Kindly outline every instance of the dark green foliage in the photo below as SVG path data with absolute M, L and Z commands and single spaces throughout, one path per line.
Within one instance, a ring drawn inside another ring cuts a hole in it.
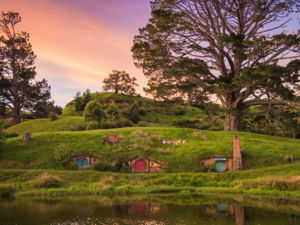
M 116 94 L 120 93 L 128 95 L 132 95 L 136 94 L 135 86 L 139 86 L 138 85 L 136 82 L 136 78 L 134 77 L 131 78 L 129 74 L 124 71 L 113 70 L 111 74 L 109 74 L 109 77 L 104 79 L 103 82 L 103 90 L 113 90 Z
M 53 152 L 53 156 L 55 160 L 57 166 L 61 167 L 65 167 L 66 166 L 72 161 L 74 154 L 74 152 L 69 148 L 71 147 L 65 144 L 60 144 L 62 145 L 57 146 L 55 150 Z
M 94 165 L 94 169 L 98 171 L 110 171 L 112 170 L 112 166 L 108 163 L 103 161 L 98 160 L 100 161 L 97 161 Z
M 115 120 L 119 120 L 120 118 L 120 111 L 118 107 L 115 103 L 112 103 L 111 105 L 110 103 L 106 110 L 106 115 L 110 118 L 108 119 Z
M 13 12 L 3 13 L 2 11 L 0 21 L 0 61 L 1 67 L 6 69 L 0 72 L 0 99 L 1 104 L 5 104 L 5 107 L 10 109 L 9 114 L 14 118 L 13 123 L 16 124 L 21 122 L 21 110 L 37 111 L 41 104 L 42 105 L 48 104 L 50 97 L 50 87 L 45 79 L 41 81 L 34 81 L 36 74 L 34 65 L 36 56 L 32 50 L 32 47 L 29 41 L 29 33 L 18 31 L 15 25 L 22 21 L 18 13 Z M 47 118 L 48 113 L 46 113 Z
M 0 122 L 0 145 L 4 142 L 5 138 L 6 135 L 3 133 L 4 127 L 4 123 L 1 119 Z
M 134 123 L 135 123 L 139 122 L 140 118 L 140 114 L 139 105 L 138 106 L 137 102 L 134 102 L 130 107 L 128 113 L 127 118 Z
M 57 116 L 54 112 L 50 112 L 48 116 L 48 119 L 49 117 L 51 121 L 54 121 L 58 119 L 58 114 Z
M 12 185 L 8 184 L 0 184 L 0 198 L 7 198 L 12 197 L 13 193 L 16 191 L 14 187 Z
M 105 115 L 105 113 L 103 105 L 101 105 L 99 101 L 95 100 L 91 101 L 86 105 L 84 112 L 84 118 L 86 122 L 90 122 L 94 121 L 98 123 L 98 128 L 100 128 L 101 121 L 104 119 Z
M 5 134 L 6 139 L 7 138 L 12 138 L 17 137 L 20 135 L 16 133 L 8 133 L 10 134 Z

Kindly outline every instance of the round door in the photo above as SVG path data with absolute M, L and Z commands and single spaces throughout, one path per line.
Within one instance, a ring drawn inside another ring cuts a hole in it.
M 86 159 L 84 158 L 79 158 L 77 161 L 78 166 L 82 168 L 88 166 L 88 163 Z
M 135 172 L 145 172 L 146 170 L 147 165 L 145 161 L 141 159 L 139 160 L 137 160 L 134 165 Z
M 226 166 L 225 161 L 217 161 L 215 164 L 215 168 L 216 172 L 224 172 L 226 170 Z

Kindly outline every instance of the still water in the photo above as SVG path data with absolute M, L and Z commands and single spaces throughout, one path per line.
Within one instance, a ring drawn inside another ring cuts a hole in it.
M 230 225 L 293 225 L 300 224 L 300 202 L 296 201 L 279 199 L 273 200 L 257 199 L 241 196 L 187 195 L 160 195 L 162 196 L 116 197 L 81 197 L 48 199 L 22 198 L 6 200 L 0 200 L 0 224 L 4 225 L 20 224 L 18 225 L 56 224 L 67 225 L 71 224 L 82 225 L 91 225 L 95 224 L 103 225 L 170 225 Z

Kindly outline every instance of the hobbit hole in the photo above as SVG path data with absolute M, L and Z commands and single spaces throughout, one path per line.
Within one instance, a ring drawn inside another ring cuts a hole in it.
M 97 158 L 93 156 L 83 155 L 79 155 L 74 157 L 74 161 L 76 162 L 78 168 L 81 169 L 88 168 L 92 168 L 97 161 Z

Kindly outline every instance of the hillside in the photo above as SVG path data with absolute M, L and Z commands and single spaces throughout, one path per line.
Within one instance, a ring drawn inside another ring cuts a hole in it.
M 141 128 L 134 127 L 127 128 L 71 132 L 73 131 L 59 132 L 48 132 L 34 133 L 31 140 L 25 144 L 21 139 L 21 137 L 9 138 L 2 147 L 0 153 L 0 168 L 52 169 L 61 168 L 55 158 L 56 151 L 69 152 L 73 155 L 80 154 L 90 154 L 98 157 L 100 161 L 107 165 L 111 166 L 119 160 L 128 160 L 130 157 L 141 154 L 150 157 L 154 160 L 161 161 L 167 164 L 166 172 L 197 172 L 202 171 L 200 160 L 211 157 L 231 157 L 233 153 L 233 132 L 215 131 L 201 131 L 192 129 L 174 128 Z M 276 137 L 240 132 L 240 143 L 244 161 L 244 169 L 260 168 L 285 164 L 289 164 L 283 159 L 287 155 L 292 155 L 296 163 L 300 156 L 300 140 Z M 103 143 L 103 137 L 112 133 L 116 133 L 119 137 L 118 143 Z M 160 139 L 171 140 L 185 140 L 185 143 L 176 145 L 161 144 Z M 64 168 L 74 168 L 67 164 Z
M 223 130 L 223 120 L 217 117 L 221 111 L 218 105 L 208 104 L 204 104 L 202 108 L 188 106 L 167 102 L 162 102 L 143 97 L 132 96 L 110 93 L 93 93 L 91 96 L 92 101 L 96 99 L 106 106 L 113 101 L 117 106 L 121 113 L 121 119 L 124 121 L 128 120 L 126 117 L 129 108 L 133 103 L 137 103 L 139 105 L 140 115 L 140 121 L 136 124 L 125 122 L 125 126 L 156 127 L 166 126 L 169 127 L 187 127 L 214 130 Z M 95 128 L 90 128 L 85 124 L 82 115 L 84 111 L 76 111 L 75 104 L 75 99 L 67 104 L 63 111 L 62 116 L 57 120 L 51 122 L 49 118 L 41 119 L 37 119 L 29 120 L 11 127 L 4 131 L 9 134 L 15 133 L 17 134 L 21 134 L 26 131 L 29 132 L 56 131 L 75 131 L 89 129 L 93 129 Z M 114 128 L 114 126 L 110 127 L 104 128 Z M 211 118 L 217 118 L 214 120 Z

